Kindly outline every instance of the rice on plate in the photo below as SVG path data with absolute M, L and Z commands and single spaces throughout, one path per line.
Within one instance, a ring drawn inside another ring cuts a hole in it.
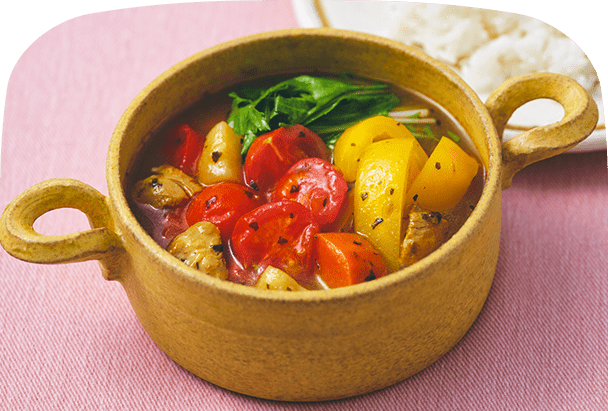
M 600 115 L 598 126 L 591 136 L 570 151 L 591 151 L 607 148 L 604 113 L 600 84 L 597 74 L 589 59 L 576 43 L 557 29 L 537 19 L 519 14 L 461 6 L 394 1 L 302 0 L 292 0 L 297 17 L 303 27 L 329 27 L 359 31 L 390 38 L 419 49 L 448 65 L 470 85 L 483 100 L 505 80 L 518 75 L 539 72 L 551 72 L 565 75 L 574 79 L 589 91 L 598 104 Z M 520 107 L 510 119 L 504 133 L 504 139 L 508 140 L 527 128 L 551 123 L 562 118 L 565 110 L 558 103 L 547 99 L 539 99 Z
M 454 68 L 466 82 L 480 94 L 488 94 L 506 79 L 517 75 L 535 72 L 552 72 L 566 75 L 574 79 L 584 87 L 597 99 L 602 98 L 597 74 L 586 55 L 571 39 L 555 28 L 539 20 L 516 14 L 475 8 L 419 3 L 401 3 L 398 9 L 399 17 L 395 18 L 396 23 L 390 32 L 389 37 L 418 48 L 431 56 L 443 61 Z

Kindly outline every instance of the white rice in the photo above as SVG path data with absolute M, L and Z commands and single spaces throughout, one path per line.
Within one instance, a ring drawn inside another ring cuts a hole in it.
M 590 92 L 594 98 L 601 99 L 601 92 L 597 74 L 587 56 L 573 41 L 558 30 L 539 20 L 516 14 L 466 7 L 419 3 L 399 3 L 398 16 L 394 16 L 397 24 L 392 25 L 390 37 L 417 48 L 449 65 L 480 95 L 488 94 L 506 79 L 517 75 L 535 72 L 552 72 L 566 75 L 576 80 Z

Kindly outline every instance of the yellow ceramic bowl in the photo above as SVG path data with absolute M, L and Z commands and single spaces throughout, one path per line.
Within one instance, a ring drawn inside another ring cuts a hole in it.
M 448 68 L 422 53 L 393 41 L 359 33 L 327 29 L 297 29 L 259 34 L 228 42 L 198 53 L 165 72 L 137 96 L 118 123 L 109 148 L 107 164 L 108 197 L 78 181 L 62 179 L 46 181 L 23 192 L 4 211 L 0 226 L 0 241 L 7 251 L 18 258 L 42 264 L 99 259 L 105 279 L 121 282 L 142 325 L 156 344 L 181 366 L 208 381 L 236 392 L 269 399 L 306 401 L 336 399 L 365 393 L 394 384 L 424 369 L 446 353 L 464 336 L 483 306 L 491 286 L 498 256 L 501 213 L 501 190 L 508 186 L 514 174 L 527 164 L 560 153 L 576 145 L 594 130 L 598 108 L 582 87 L 567 77 L 544 74 L 519 77 L 500 86 L 485 104 Z M 481 200 L 461 230 L 430 256 L 403 270 L 371 282 L 335 290 L 302 292 L 267 292 L 199 275 L 158 246 L 138 223 L 128 205 L 125 194 L 126 177 L 138 152 L 153 132 L 168 119 L 192 105 L 206 93 L 268 75 L 317 71 L 351 73 L 407 86 L 427 96 L 447 109 L 465 129 L 478 150 L 487 174 Z M 499 136 L 512 112 L 526 101 L 539 98 L 553 98 L 563 105 L 566 117 L 556 124 L 532 130 L 503 145 Z M 88 214 L 92 230 L 65 236 L 45 237 L 32 229 L 35 219 L 47 211 L 62 207 L 78 208 Z

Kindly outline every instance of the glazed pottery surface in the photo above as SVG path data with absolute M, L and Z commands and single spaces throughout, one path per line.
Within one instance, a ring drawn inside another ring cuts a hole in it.
M 576 145 L 592 132 L 599 116 L 594 102 L 582 87 L 569 78 L 551 74 L 525 75 L 502 84 L 484 104 L 460 78 L 439 62 L 400 43 L 360 33 L 329 29 L 296 29 L 258 34 L 229 42 L 201 52 L 169 69 L 138 95 L 118 123 L 110 145 L 107 163 L 108 197 L 78 181 L 62 179 L 46 181 L 24 192 L 5 209 L 0 226 L 0 242 L 15 257 L 41 264 L 98 259 L 105 279 L 121 282 L 140 321 L 152 340 L 177 363 L 205 380 L 240 393 L 275 400 L 304 401 L 337 399 L 369 392 L 397 383 L 429 366 L 452 348 L 474 323 L 489 293 L 498 257 L 501 217 L 501 191 L 509 186 L 515 173 L 530 163 L 560 153 Z M 402 85 L 419 92 L 443 106 L 465 128 L 487 172 L 482 197 L 465 225 L 434 253 L 406 269 L 368 283 L 334 290 L 298 292 L 267 292 L 205 276 L 181 263 L 153 241 L 136 220 L 126 200 L 127 177 L 139 152 L 155 130 L 203 96 L 246 81 L 277 74 L 306 72 L 345 72 Z M 504 144 L 499 136 L 512 113 L 528 101 L 540 98 L 552 98 L 564 106 L 565 116 L 559 123 L 533 129 Z M 90 219 L 92 230 L 50 238 L 36 233 L 31 226 L 41 214 L 61 206 L 81 209 Z

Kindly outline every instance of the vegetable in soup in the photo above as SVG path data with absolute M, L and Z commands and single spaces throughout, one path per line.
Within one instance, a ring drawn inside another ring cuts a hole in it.
M 302 76 L 267 79 L 209 96 L 167 123 L 154 135 L 136 163 L 129 182 L 131 207 L 143 227 L 160 245 L 188 265 L 210 276 L 266 290 L 296 291 L 342 287 L 374 280 L 413 264 L 436 250 L 462 226 L 480 197 L 485 173 L 461 127 L 440 106 L 411 90 L 348 75 L 332 76 Z

